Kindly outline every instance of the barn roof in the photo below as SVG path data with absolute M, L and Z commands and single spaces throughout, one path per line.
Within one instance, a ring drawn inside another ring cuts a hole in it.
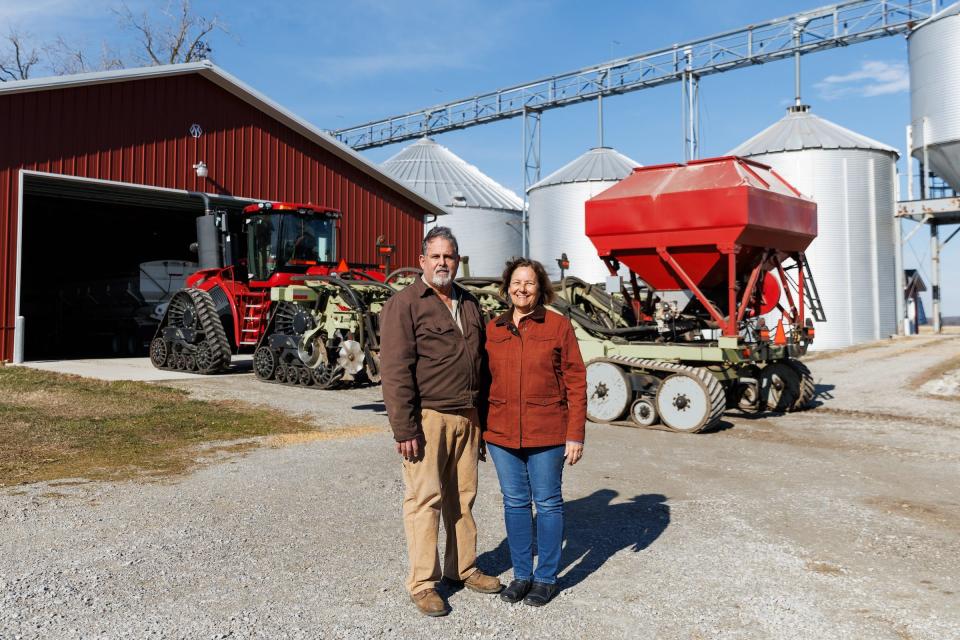
M 280 105 L 209 61 L 137 68 L 40 78 L 0 83 L 0 98 L 4 95 L 73 88 L 78 87 L 193 74 L 199 75 L 276 120 L 392 190 L 407 198 L 433 215 L 444 215 L 445 210 L 384 172 L 375 164 L 322 130 Z

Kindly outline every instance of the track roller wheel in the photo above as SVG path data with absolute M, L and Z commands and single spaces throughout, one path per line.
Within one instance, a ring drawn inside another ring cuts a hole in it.
M 712 426 L 719 419 L 725 405 L 725 399 L 721 385 L 708 374 L 700 376 L 695 370 L 690 373 L 683 371 L 670 375 L 663 380 L 657 390 L 655 405 L 662 423 L 673 431 L 695 433 Z
M 610 362 L 600 361 L 593 361 L 586 366 L 587 387 L 587 418 L 591 421 L 599 423 L 608 423 L 618 419 L 626 412 L 633 394 L 630 382 L 626 374 L 622 368 Z
M 647 398 L 639 398 L 632 403 L 630 410 L 630 418 L 637 426 L 644 427 L 649 427 L 657 423 L 658 417 L 654 402 Z
M 765 395 L 765 405 L 768 410 L 781 413 L 794 410 L 793 408 L 800 400 L 801 375 L 795 369 L 784 362 L 774 362 L 765 366 L 761 372 L 761 393 Z
M 280 363 L 282 364 L 277 365 L 275 373 L 275 378 L 277 382 L 286 384 L 287 380 L 288 368 L 286 364 Z
M 261 379 L 266 380 L 270 380 L 275 374 L 277 367 L 276 358 L 272 349 L 266 346 L 261 346 L 256 351 L 253 358 L 253 368 L 256 376 Z
M 193 353 L 189 353 L 184 356 L 184 370 L 191 372 L 196 371 L 197 366 L 196 361 L 196 357 Z
M 343 370 L 333 365 L 323 365 L 312 370 L 315 385 L 319 388 L 326 389 L 330 389 L 334 387 L 343 375 Z
M 302 386 L 309 386 L 313 385 L 314 381 L 312 373 L 308 368 L 304 367 L 297 367 L 296 370 L 297 379 L 297 383 Z
M 186 367 L 186 359 L 183 353 L 179 353 L 175 355 L 175 368 L 179 370 L 184 370 Z
M 170 354 L 166 342 L 160 337 L 156 337 L 151 341 L 149 353 L 151 362 L 156 368 L 165 368 L 169 366 L 168 362 Z
M 200 373 L 205 374 L 213 372 L 215 369 L 215 360 L 211 351 L 209 344 L 203 342 L 198 345 L 196 352 L 193 356 L 195 361 L 196 370 Z
M 788 360 L 787 365 L 791 367 L 800 377 L 799 392 L 797 399 L 787 411 L 802 411 L 810 408 L 816 395 L 815 384 L 812 373 L 807 366 L 798 360 Z

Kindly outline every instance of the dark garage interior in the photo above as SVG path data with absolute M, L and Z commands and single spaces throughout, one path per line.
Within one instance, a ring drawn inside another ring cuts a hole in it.
M 182 193 L 111 187 L 101 185 L 38 180 L 24 188 L 21 282 L 21 313 L 24 317 L 24 360 L 144 356 L 158 320 L 157 303 L 165 290 L 174 291 L 182 285 L 182 278 L 191 273 L 198 256 L 189 247 L 196 239 L 196 218 L 204 212 L 203 200 Z M 164 260 L 165 264 L 141 269 L 142 263 Z

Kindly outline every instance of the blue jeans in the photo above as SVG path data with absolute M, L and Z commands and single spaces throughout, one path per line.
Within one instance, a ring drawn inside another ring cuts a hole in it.
M 560 562 L 564 525 L 561 485 L 565 446 L 513 449 L 487 444 L 497 472 L 504 502 L 504 517 L 515 580 L 530 580 L 551 584 L 556 583 Z M 535 573 L 533 569 L 533 522 L 531 502 L 536 505 L 537 525 L 537 549 L 538 561 Z

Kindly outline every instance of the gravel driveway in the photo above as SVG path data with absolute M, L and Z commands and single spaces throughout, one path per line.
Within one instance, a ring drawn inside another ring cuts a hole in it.
M 496 638 L 848 638 L 935 639 L 960 637 L 960 404 L 956 395 L 931 396 L 909 384 L 924 371 L 960 354 L 960 335 L 896 340 L 809 363 L 818 383 L 820 407 L 807 413 L 749 419 L 732 413 L 714 434 L 688 435 L 588 424 L 586 458 L 566 475 L 567 533 L 559 599 L 542 609 L 505 604 L 495 597 L 446 589 L 452 614 L 433 620 L 418 615 L 404 593 L 405 547 L 400 517 L 402 483 L 377 388 L 325 393 L 263 384 L 246 375 L 164 383 L 191 389 L 199 397 L 232 397 L 309 415 L 328 432 L 320 439 L 264 448 L 209 464 L 191 475 L 159 482 L 90 483 L 67 481 L 17 487 L 0 491 L 0 638 Z M 476 508 L 482 568 L 509 580 L 510 570 L 494 468 L 483 463 Z

